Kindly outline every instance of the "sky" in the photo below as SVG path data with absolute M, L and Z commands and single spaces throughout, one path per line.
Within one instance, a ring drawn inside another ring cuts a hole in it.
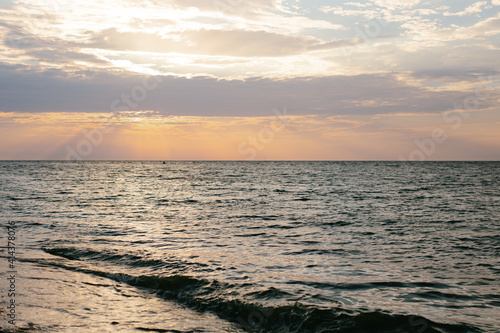
M 7 160 L 405 160 L 500 160 L 500 1 L 422 0 L 288 0 L 110 0 L 106 1 L 26 0 L 0 0 L 0 160 Z

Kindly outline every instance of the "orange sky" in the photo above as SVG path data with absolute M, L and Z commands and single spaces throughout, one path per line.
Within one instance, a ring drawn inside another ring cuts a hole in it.
M 230 117 L 164 117 L 150 113 L 125 113 L 119 118 L 112 118 L 109 114 L 59 113 L 30 114 L 26 113 L 0 113 L 1 142 L 8 143 L 0 146 L 0 155 L 5 159 L 72 159 L 207 160 L 421 160 L 453 160 L 462 158 L 464 149 L 478 151 L 471 159 L 482 160 L 497 156 L 500 149 L 500 132 L 496 131 L 498 123 L 485 123 L 496 116 L 495 110 L 487 112 L 467 113 L 452 113 L 448 116 L 403 114 L 386 116 L 312 116 Z

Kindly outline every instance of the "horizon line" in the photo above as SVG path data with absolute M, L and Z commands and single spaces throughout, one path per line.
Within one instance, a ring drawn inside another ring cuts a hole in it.
M 409 160 L 304 160 L 300 159 L 294 160 L 293 159 L 287 160 L 276 160 L 268 159 L 262 160 L 258 159 L 254 160 L 217 160 L 195 159 L 178 160 L 160 159 L 108 159 L 86 160 L 77 160 L 55 159 L 19 159 L 15 160 L 9 159 L 0 159 L 0 162 L 69 162 L 73 163 L 86 162 L 161 162 L 232 162 L 399 162 L 403 163 L 410 162 L 500 162 L 500 159 L 496 160 L 417 160 L 413 161 Z

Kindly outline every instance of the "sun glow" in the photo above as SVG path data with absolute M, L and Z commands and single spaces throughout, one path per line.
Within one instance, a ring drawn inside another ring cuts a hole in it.
M 207 117 L 165 116 L 152 111 L 124 112 L 112 118 L 108 113 L 91 114 L 49 113 L 42 114 L 0 113 L 1 140 L 12 143 L 0 149 L 0 155 L 7 159 L 65 159 L 73 153 L 85 159 L 152 159 L 156 160 L 171 159 L 221 159 L 236 160 L 257 159 L 327 159 L 359 160 L 371 155 L 375 158 L 383 156 L 387 159 L 397 159 L 398 155 L 412 146 L 414 140 L 402 131 L 410 126 L 424 135 L 430 131 L 427 124 L 440 120 L 436 115 L 421 116 L 403 113 L 397 117 L 380 117 L 360 116 L 344 117 L 290 116 L 277 121 L 277 117 Z M 459 142 L 473 138 L 482 138 L 478 144 L 489 145 L 499 150 L 500 134 L 492 134 L 487 138 L 480 133 L 494 133 L 499 124 L 491 123 L 488 128 L 478 125 L 478 118 L 458 132 L 453 129 L 453 123 L 442 128 L 449 141 L 435 157 L 451 156 L 460 152 Z M 373 126 L 384 129 L 373 131 Z

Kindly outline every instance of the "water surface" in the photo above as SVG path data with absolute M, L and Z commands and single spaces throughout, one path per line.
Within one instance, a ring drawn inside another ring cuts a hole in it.
M 496 332 L 500 330 L 499 254 L 500 250 L 500 162 L 166 162 L 6 162 L 0 162 L 0 220 L 5 227 L 10 220 L 18 225 L 19 302 L 17 327 L 54 332 L 100 331 L 229 332 L 255 331 L 263 332 Z M 14 329 L 2 318 L 3 330 Z M 3 291 L 2 306 L 9 299 Z M 4 250 L 1 265 L 7 264 Z

